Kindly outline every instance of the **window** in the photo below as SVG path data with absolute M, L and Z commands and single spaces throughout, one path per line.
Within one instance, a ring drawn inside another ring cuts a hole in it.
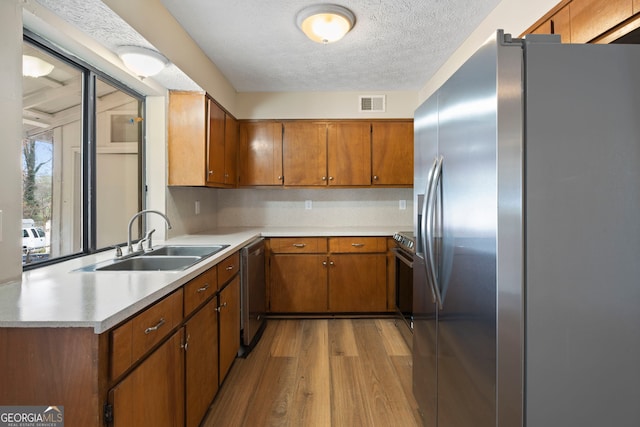
M 76 59 L 67 57 L 47 42 L 32 35 L 26 31 L 23 47 L 23 138 L 22 142 L 23 198 L 23 265 L 25 269 L 38 265 L 44 265 L 71 257 L 95 252 L 127 241 L 127 227 L 129 219 L 143 207 L 143 97 Z M 139 238 L 139 224 L 135 223 L 133 239 Z

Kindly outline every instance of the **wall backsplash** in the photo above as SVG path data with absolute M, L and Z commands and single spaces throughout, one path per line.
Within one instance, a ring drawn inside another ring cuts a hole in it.
M 270 226 L 277 227 L 296 226 L 357 226 L 384 225 L 412 227 L 412 189 L 398 188 L 387 188 L 383 189 L 254 189 L 218 190 L 218 207 L 217 226 Z M 406 210 L 399 210 L 399 200 L 406 200 L 407 206 Z M 313 207 L 309 210 L 305 209 L 305 200 L 310 200 Z
M 341 226 L 396 226 L 400 229 L 410 229 L 412 225 L 412 189 L 400 188 L 366 189 L 216 189 L 189 187 L 169 187 L 167 191 L 167 213 L 172 222 L 173 228 L 168 233 L 169 237 L 201 232 L 217 227 L 288 227 L 320 226 L 324 227 Z M 200 215 L 195 214 L 195 201 L 200 201 Z M 406 209 L 399 210 L 400 200 L 406 200 Z M 306 200 L 311 200 L 312 209 L 305 209 Z
M 186 234 L 192 234 L 216 227 L 217 197 L 217 190 L 213 189 L 197 187 L 167 187 L 166 198 L 166 213 L 172 224 L 172 229 L 167 232 L 168 237 L 174 237 Z M 200 208 L 200 214 L 196 215 L 195 210 L 195 202 L 199 200 Z

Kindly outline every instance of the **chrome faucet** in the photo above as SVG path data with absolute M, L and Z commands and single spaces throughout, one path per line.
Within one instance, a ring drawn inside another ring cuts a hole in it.
M 156 210 L 142 210 L 134 215 L 130 220 L 128 226 L 128 239 L 127 243 L 128 253 L 130 254 L 134 252 L 132 244 L 132 239 L 131 235 L 132 229 L 132 225 L 135 219 L 140 216 L 144 214 L 151 213 L 155 213 L 163 217 L 167 224 L 168 229 L 172 228 L 170 221 L 166 215 Z M 150 232 L 148 238 L 150 243 Z

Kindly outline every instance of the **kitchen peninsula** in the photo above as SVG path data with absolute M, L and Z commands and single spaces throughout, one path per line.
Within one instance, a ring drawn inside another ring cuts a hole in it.
M 190 393 L 190 374 L 198 362 L 189 362 L 191 355 L 203 351 L 198 339 L 208 339 L 220 346 L 220 368 L 215 374 L 215 388 L 208 391 L 212 397 L 201 404 L 205 411 L 231 365 L 223 366 L 223 314 L 239 306 L 227 292 L 235 292 L 238 250 L 259 235 L 268 238 L 390 237 L 397 230 L 386 227 L 256 228 L 222 229 L 195 235 L 186 235 L 168 240 L 163 244 L 200 245 L 223 244 L 229 247 L 181 272 L 79 272 L 74 270 L 112 258 L 113 250 L 25 272 L 21 282 L 0 286 L 0 365 L 6 368 L 0 400 L 4 404 L 16 405 L 23 404 L 64 406 L 66 426 L 136 425 L 129 405 L 147 405 L 156 398 L 161 400 L 135 415 L 165 417 L 171 425 L 182 425 L 183 419 L 190 425 L 197 425 L 202 417 L 202 409 L 192 409 L 193 399 L 179 397 Z M 188 293 L 192 290 L 212 293 L 194 303 L 188 304 Z M 218 312 L 218 327 L 200 327 L 215 321 Z M 231 278 L 220 278 L 230 270 L 235 270 Z M 230 344 L 230 351 L 234 356 L 238 345 Z M 240 335 L 238 321 L 234 335 Z

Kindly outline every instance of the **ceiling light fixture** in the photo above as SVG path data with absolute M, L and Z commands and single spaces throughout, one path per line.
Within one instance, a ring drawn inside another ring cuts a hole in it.
M 168 65 L 169 61 L 161 54 L 154 50 L 139 46 L 123 46 L 118 49 L 118 54 L 126 67 L 138 76 L 142 78 L 152 76 L 158 73 Z
M 327 4 L 313 5 L 303 9 L 298 13 L 296 19 L 298 27 L 312 40 L 316 42 L 325 44 L 337 41 L 344 37 L 353 27 L 355 23 L 355 15 L 349 10 L 339 5 Z
M 36 78 L 45 76 L 51 73 L 54 68 L 54 65 L 47 62 L 40 58 L 28 55 L 23 55 L 23 65 L 22 72 L 23 76 Z

